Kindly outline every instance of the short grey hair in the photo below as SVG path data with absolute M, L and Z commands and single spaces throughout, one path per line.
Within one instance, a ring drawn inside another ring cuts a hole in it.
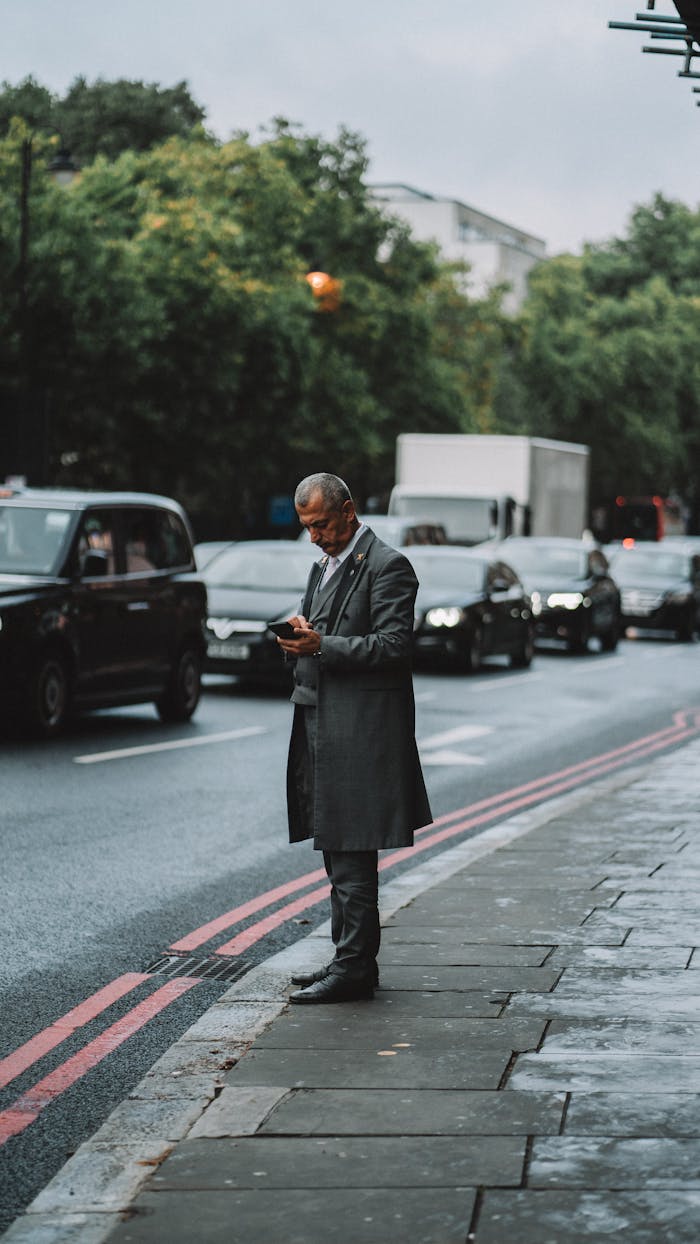
M 327 507 L 336 510 L 340 510 L 345 502 L 352 499 L 351 493 L 346 483 L 339 477 L 331 473 L 319 472 L 311 475 L 302 480 L 297 487 L 294 496 L 294 503 L 296 508 L 306 508 L 310 503 L 314 494 L 319 493 Z

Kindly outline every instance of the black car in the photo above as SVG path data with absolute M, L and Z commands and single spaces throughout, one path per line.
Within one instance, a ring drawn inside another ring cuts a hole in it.
M 217 555 L 204 569 L 203 576 L 208 590 L 207 649 L 205 669 L 210 672 L 240 675 L 250 679 L 283 682 L 289 680 L 291 667 L 285 663 L 276 638 L 266 625 L 269 621 L 289 617 L 299 610 L 312 563 L 322 555 L 310 541 L 258 540 L 238 542 Z
M 473 549 L 442 547 L 412 547 L 402 550 L 413 565 L 419 580 L 414 631 L 414 651 L 417 658 L 436 658 L 462 668 L 477 670 L 486 656 L 509 655 L 512 666 L 527 667 L 531 663 L 533 652 L 533 622 L 530 599 L 516 573 L 500 556 Z
M 700 555 L 691 547 L 675 541 L 668 544 L 664 541 L 617 546 L 609 550 L 611 569 L 621 589 L 623 622 L 624 626 L 648 630 L 671 631 L 679 641 L 690 641 L 700 626 Z
M 70 711 L 154 701 L 162 720 L 181 721 L 191 717 L 200 697 L 200 675 L 204 655 L 205 585 L 196 577 L 189 524 L 179 504 L 152 494 L 0 489 L 0 695 L 6 722 L 20 721 L 37 735 L 50 736 L 59 730 Z
M 511 537 L 501 543 L 500 552 L 514 567 L 527 587 L 532 599 L 536 639 L 564 641 L 571 652 L 584 653 L 588 650 L 590 638 L 597 637 L 604 652 L 615 651 L 622 630 L 620 593 L 603 551 L 585 541 L 567 538 Z

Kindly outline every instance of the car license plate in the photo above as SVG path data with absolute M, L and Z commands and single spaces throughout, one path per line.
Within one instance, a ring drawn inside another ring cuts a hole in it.
M 207 647 L 207 655 L 211 658 L 218 659 L 241 660 L 248 660 L 251 652 L 250 645 L 236 642 L 214 641 L 209 641 Z

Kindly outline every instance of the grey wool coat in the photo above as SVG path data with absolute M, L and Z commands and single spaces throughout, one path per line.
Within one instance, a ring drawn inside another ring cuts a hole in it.
M 287 776 L 290 841 L 313 838 L 316 850 L 355 851 L 411 846 L 415 829 L 431 822 L 432 818 L 415 742 L 415 713 L 411 667 L 414 604 L 418 585 L 412 566 L 401 553 L 381 542 L 369 528 L 361 537 L 338 573 L 341 577 L 318 662 L 316 765 L 313 775 L 313 815 L 307 810 L 298 790 L 299 766 L 304 764 L 305 736 L 301 706 L 295 706 Z M 313 564 L 303 608 L 307 617 L 312 594 L 323 569 L 323 563 Z

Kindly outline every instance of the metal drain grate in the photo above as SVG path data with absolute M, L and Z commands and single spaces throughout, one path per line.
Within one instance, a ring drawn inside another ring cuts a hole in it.
M 201 957 L 176 955 L 171 953 L 164 953 L 154 960 L 144 971 L 149 974 L 173 977 L 194 977 L 200 979 L 230 981 L 238 979 L 248 970 L 249 965 L 238 958 L 234 960 L 216 956 Z

